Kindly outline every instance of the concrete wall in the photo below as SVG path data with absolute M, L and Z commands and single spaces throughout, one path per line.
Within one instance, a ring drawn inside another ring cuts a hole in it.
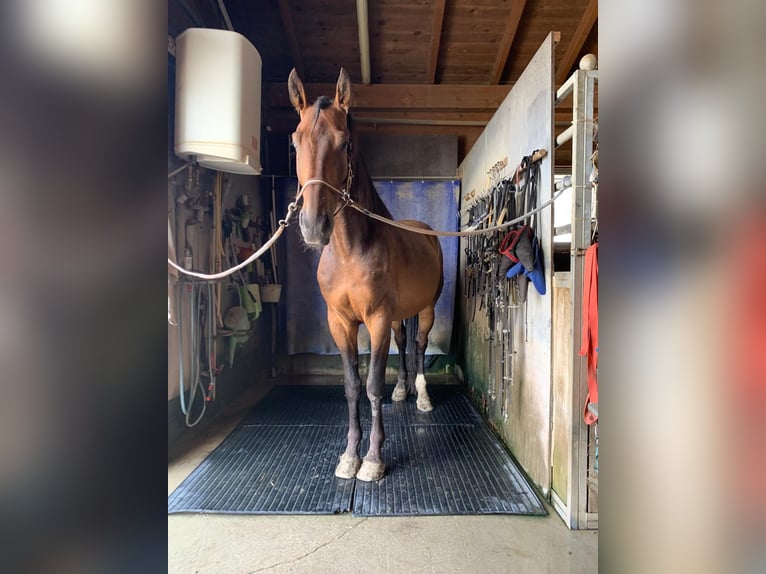
M 446 135 L 383 135 L 362 133 L 360 138 L 365 164 L 372 178 L 382 178 L 408 177 L 415 178 L 454 177 L 457 171 L 458 137 Z
M 550 485 L 550 437 L 552 314 L 551 252 L 552 240 L 551 209 L 540 213 L 537 233 L 544 251 L 547 295 L 539 295 L 530 284 L 527 302 L 512 312 L 512 326 L 515 355 L 511 354 L 502 358 L 513 362 L 513 381 L 502 381 L 502 373 L 498 368 L 501 346 L 487 342 L 490 334 L 486 315 L 478 310 L 473 321 L 466 301 L 464 279 L 461 272 L 461 294 L 457 299 L 463 303 L 460 365 L 478 403 L 536 485 L 547 495 Z M 509 175 L 521 159 L 536 149 L 542 148 L 551 152 L 553 137 L 553 39 L 550 34 L 459 167 L 463 196 L 473 191 L 479 194 L 490 188 L 488 169 L 507 156 L 508 166 L 503 175 Z M 543 160 L 537 200 L 542 203 L 551 197 L 553 177 L 551 155 Z M 460 248 L 461 259 L 460 269 L 465 269 L 464 239 Z M 507 410 L 507 417 L 502 415 L 504 405 Z M 493 397 L 490 388 L 497 389 Z

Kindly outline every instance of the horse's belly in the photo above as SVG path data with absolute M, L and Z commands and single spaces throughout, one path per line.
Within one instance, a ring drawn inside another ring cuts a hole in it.
M 441 272 L 432 270 L 414 269 L 398 278 L 400 282 L 393 320 L 405 319 L 413 316 L 434 302 L 441 280 Z

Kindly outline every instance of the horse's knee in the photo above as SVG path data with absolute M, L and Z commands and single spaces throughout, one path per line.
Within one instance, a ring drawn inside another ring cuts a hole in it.
M 348 400 L 354 401 L 358 401 L 360 397 L 361 393 L 361 381 L 353 381 L 351 382 L 347 382 L 345 386 L 345 395 Z

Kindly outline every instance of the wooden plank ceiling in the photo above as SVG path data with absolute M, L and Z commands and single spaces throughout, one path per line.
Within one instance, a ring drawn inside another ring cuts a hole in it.
M 589 52 L 598 55 L 597 0 L 367 0 L 368 14 L 370 85 L 363 84 L 356 0 L 223 0 L 234 28 L 252 42 L 263 59 L 264 125 L 273 137 L 293 131 L 296 117 L 287 100 L 286 79 L 294 66 L 306 85 L 309 98 L 333 93 L 340 66 L 347 68 L 354 84 L 354 113 L 361 130 L 384 133 L 457 134 L 461 160 L 549 32 L 558 31 L 562 36 L 556 51 L 556 81 L 559 86 L 577 66 L 581 57 Z M 190 26 L 224 27 L 217 0 L 168 0 L 168 33 L 174 37 Z M 556 112 L 557 131 L 562 131 L 571 122 L 571 109 L 563 108 Z M 568 162 L 567 150 L 559 150 L 556 161 Z

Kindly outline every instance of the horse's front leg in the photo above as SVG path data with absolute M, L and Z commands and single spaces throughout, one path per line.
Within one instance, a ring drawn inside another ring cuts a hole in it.
M 391 321 L 386 317 L 379 316 L 367 322 L 371 343 L 371 356 L 367 380 L 367 394 L 370 401 L 372 419 L 369 448 L 357 476 L 360 481 L 375 481 L 381 479 L 384 475 L 385 466 L 381 456 L 381 450 L 385 437 L 382 416 L 382 402 L 385 383 L 385 372 L 391 336 Z
M 362 463 L 358 453 L 358 447 L 362 437 L 362 433 L 359 416 L 359 400 L 361 393 L 361 381 L 358 370 L 358 323 L 350 322 L 329 309 L 328 314 L 328 320 L 330 331 L 342 357 L 344 368 L 344 374 L 345 394 L 348 406 L 349 422 L 346 448 L 340 459 L 335 471 L 337 477 L 346 479 L 355 477 Z

